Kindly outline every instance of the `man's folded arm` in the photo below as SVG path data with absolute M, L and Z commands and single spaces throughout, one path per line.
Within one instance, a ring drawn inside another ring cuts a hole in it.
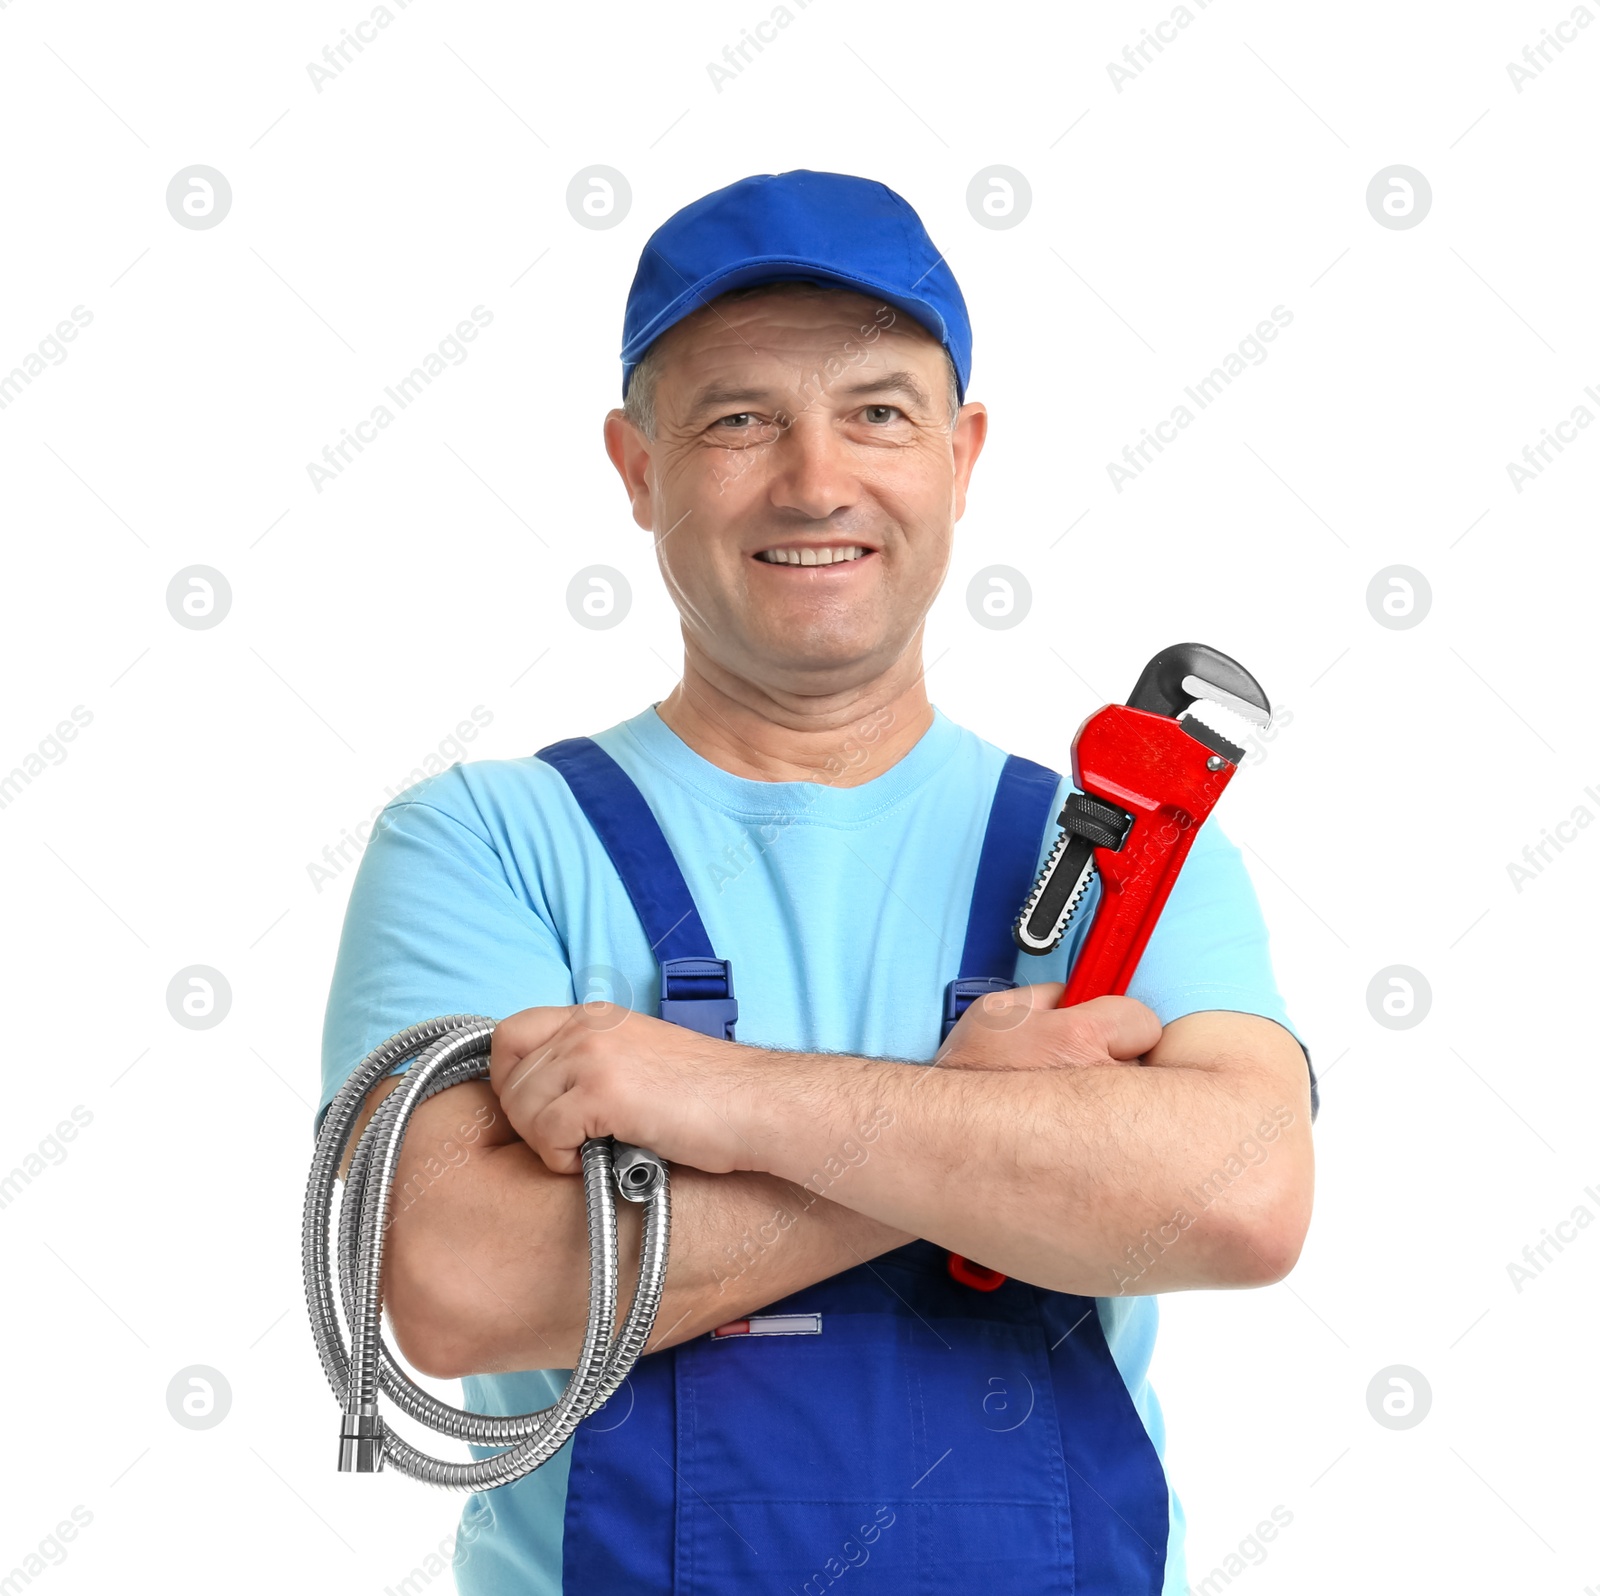
M 581 1178 L 552 1174 L 510 1127 L 488 1082 L 475 1080 L 439 1093 L 415 1110 L 396 1171 L 385 1247 L 383 1291 L 397 1347 L 417 1370 L 437 1378 L 573 1366 L 581 1345 L 589 1296 L 587 1224 Z M 915 1238 L 773 1176 L 750 1173 L 712 1175 L 677 1165 L 671 1171 L 672 1232 L 666 1285 L 649 1352 L 689 1340 Z M 620 1252 L 619 1317 L 633 1300 L 643 1210 L 626 1202 L 617 1204 Z M 358 1123 L 358 1131 L 401 1077 L 389 1077 L 373 1087 Z
M 1302 1050 L 1288 1029 L 1259 1015 L 1224 1011 L 1196 1011 L 1162 1026 L 1148 1007 L 1112 996 L 1058 1011 L 1059 984 L 1025 987 L 1008 1000 L 1025 1006 L 1021 1023 L 963 1017 L 931 1070 L 851 1057 L 780 1054 L 762 1070 L 763 1089 L 747 1083 L 739 1100 L 749 1106 L 735 1123 L 758 1168 L 789 1178 L 813 1167 L 871 1116 L 884 1124 L 870 1156 L 828 1189 L 838 1202 L 885 1224 L 905 1227 L 974 1261 L 1050 1290 L 1092 1297 L 1263 1285 L 1283 1278 L 1297 1260 L 1309 1223 L 1313 1172 L 1308 1075 Z
M 1071 1066 L 1075 1033 L 1092 1042 L 1106 1015 L 1042 1013 L 1021 1027 L 991 1033 L 964 1023 L 924 1082 L 922 1070 L 896 1061 L 776 1053 L 706 1040 L 706 1067 L 757 1070 L 770 1084 L 744 1134 L 772 1155 L 760 1170 L 710 1174 L 673 1166 L 673 1234 L 666 1288 L 649 1351 L 680 1343 L 923 1235 L 1044 1288 L 1095 1296 L 1266 1284 L 1292 1268 L 1309 1220 L 1311 1177 L 1308 1088 L 1301 1051 L 1289 1032 L 1257 1015 L 1191 1014 L 1161 1030 L 1146 1009 L 1151 1038 L 1096 1065 Z M 581 1342 L 588 1299 L 588 1250 L 582 1179 L 552 1172 L 512 1127 L 489 1082 L 471 1082 L 439 1094 L 416 1110 L 396 1175 L 384 1269 L 385 1295 L 399 1348 L 424 1373 L 448 1376 L 572 1365 Z M 873 1152 L 837 1181 L 837 1204 L 794 1184 L 874 1115 L 887 1121 Z M 619 1203 L 620 1313 L 632 1299 L 641 1217 L 637 1206 Z M 1059 988 L 1034 988 L 1026 996 L 1043 1003 Z

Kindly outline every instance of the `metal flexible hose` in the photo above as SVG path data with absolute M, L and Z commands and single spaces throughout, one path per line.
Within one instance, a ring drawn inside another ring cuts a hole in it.
M 620 1386 L 645 1346 L 659 1310 L 669 1251 L 670 1203 L 666 1165 L 652 1153 L 604 1138 L 584 1142 L 582 1164 L 590 1255 L 590 1300 L 582 1349 L 561 1396 L 548 1408 L 512 1417 L 481 1414 L 446 1404 L 418 1385 L 395 1360 L 381 1334 L 381 1277 L 394 1177 L 410 1121 L 419 1105 L 449 1087 L 489 1076 L 489 1049 L 495 1021 L 485 1016 L 455 1013 L 414 1025 L 384 1041 L 354 1070 L 327 1110 L 314 1153 L 303 1209 L 303 1273 L 312 1333 L 325 1374 L 341 1407 L 340 1471 L 374 1472 L 389 1464 L 419 1480 L 449 1488 L 487 1490 L 512 1482 L 545 1463 Z M 410 1419 L 468 1444 L 504 1446 L 491 1457 L 468 1463 L 432 1458 L 386 1427 L 378 1406 L 385 1392 Z M 614 1335 L 619 1268 L 615 1202 L 617 1195 L 644 1205 L 639 1282 L 629 1313 Z M 399 1085 L 384 1099 L 357 1140 L 347 1172 L 336 1237 L 331 1232 L 337 1175 L 366 1095 L 380 1078 L 406 1059 L 414 1060 Z M 346 1338 L 332 1287 L 335 1255 Z

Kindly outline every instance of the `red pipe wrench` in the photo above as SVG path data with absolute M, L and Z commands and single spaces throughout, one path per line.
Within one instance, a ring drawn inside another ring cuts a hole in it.
M 1072 743 L 1073 792 L 1057 819 L 1061 830 L 1012 929 L 1022 951 L 1043 956 L 1059 946 L 1094 877 L 1100 877 L 1100 900 L 1057 1007 L 1068 1007 L 1102 995 L 1124 995 L 1196 835 L 1244 757 L 1244 750 L 1191 714 L 1192 704 L 1204 698 L 1262 727 L 1271 723 L 1271 704 L 1255 679 L 1238 662 L 1202 644 L 1185 643 L 1166 648 L 1148 663 L 1126 705 L 1107 705 L 1084 720 Z M 978 1290 L 994 1290 L 1004 1283 L 1005 1275 L 951 1253 L 948 1268 L 955 1279 Z

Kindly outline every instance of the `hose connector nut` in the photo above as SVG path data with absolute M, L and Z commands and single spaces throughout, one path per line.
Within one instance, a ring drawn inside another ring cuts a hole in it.
M 634 1145 L 618 1141 L 613 1143 L 613 1176 L 619 1195 L 625 1200 L 636 1203 L 643 1203 L 653 1198 L 666 1182 L 667 1174 L 665 1165 L 654 1153 Z
M 341 1423 L 339 1458 L 339 1472 L 373 1473 L 381 1471 L 383 1462 L 384 1426 L 380 1414 L 354 1415 L 345 1413 Z

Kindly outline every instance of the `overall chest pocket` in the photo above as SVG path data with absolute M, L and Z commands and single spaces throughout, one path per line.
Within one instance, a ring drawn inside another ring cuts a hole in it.
M 904 1596 L 1073 1596 L 1073 1553 L 1067 1477 L 1044 1325 L 1029 1305 L 984 1304 L 990 1314 L 925 1316 L 896 1296 L 895 1310 L 861 1311 L 803 1293 L 784 1308 L 820 1311 L 821 1333 L 704 1338 L 678 1348 L 675 1371 L 678 1488 L 675 1555 L 677 1596 L 747 1596 L 756 1591 Z

